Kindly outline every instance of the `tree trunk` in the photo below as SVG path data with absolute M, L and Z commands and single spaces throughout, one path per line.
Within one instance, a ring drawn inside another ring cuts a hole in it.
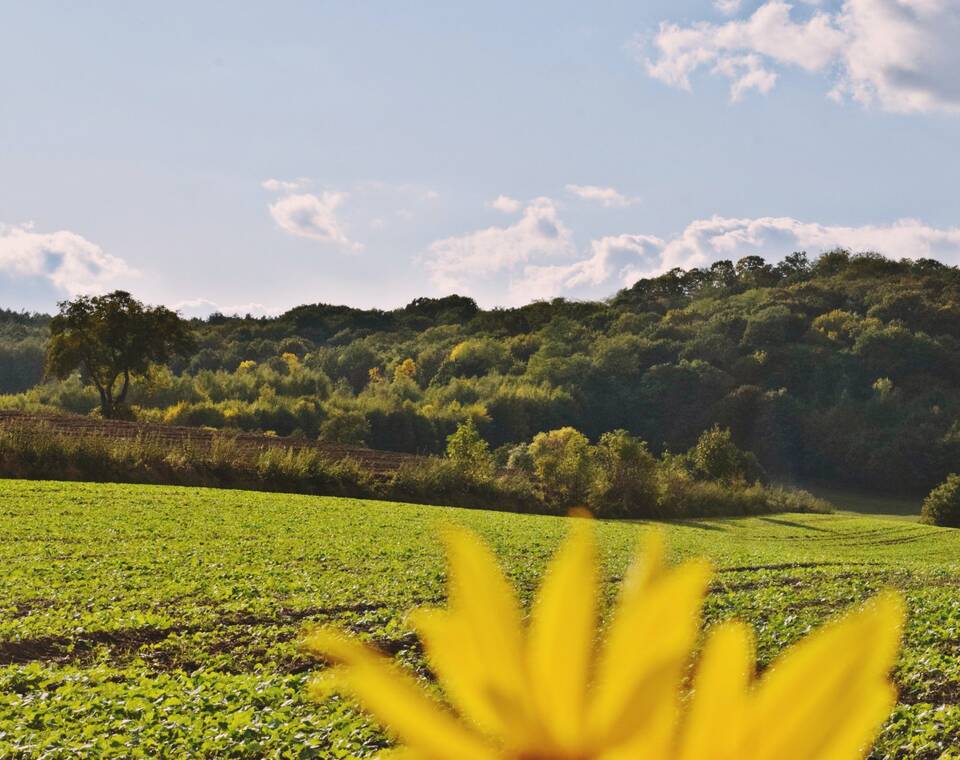
M 114 413 L 114 405 L 112 395 L 107 390 L 100 388 L 100 403 L 102 416 L 107 419 L 112 418 Z
M 115 401 L 117 404 L 121 404 L 125 403 L 130 383 L 130 377 L 129 370 L 124 370 L 123 375 L 123 383 L 120 392 Z

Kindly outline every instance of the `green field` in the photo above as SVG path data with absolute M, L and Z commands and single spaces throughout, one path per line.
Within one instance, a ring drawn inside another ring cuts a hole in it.
M 333 622 L 363 634 L 413 667 L 422 669 L 422 657 L 403 619 L 409 608 L 443 601 L 444 563 L 435 528 L 446 520 L 467 524 L 486 536 L 528 600 L 542 568 L 566 528 L 564 519 L 343 499 L 165 487 L 0 480 L 0 757 L 155 756 L 300 757 L 364 757 L 385 745 L 385 738 L 353 707 L 337 700 L 320 706 L 305 702 L 302 689 L 314 665 L 297 652 L 298 631 L 311 621 Z M 960 742 L 960 563 L 960 533 L 893 519 L 846 514 L 699 520 L 667 525 L 668 540 L 676 557 L 705 553 L 719 568 L 706 608 L 710 621 L 737 615 L 755 624 L 762 663 L 821 621 L 888 584 L 906 591 L 911 612 L 907 645 L 896 674 L 902 701 L 882 737 L 875 757 L 938 757 Z M 596 526 L 602 539 L 608 588 L 612 591 L 643 526 L 604 521 Z

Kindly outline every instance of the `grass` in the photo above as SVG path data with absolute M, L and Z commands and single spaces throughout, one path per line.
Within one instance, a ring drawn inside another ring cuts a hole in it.
M 567 527 L 561 518 L 334 498 L 192 488 L 0 480 L 0 757 L 151 756 L 292 757 L 350 758 L 372 756 L 387 741 L 353 706 L 337 700 L 318 706 L 303 700 L 304 683 L 317 667 L 296 650 L 300 627 L 319 620 L 344 626 L 368 638 L 422 673 L 423 660 L 405 622 L 405 613 L 418 605 L 442 603 L 444 566 L 435 528 L 448 519 L 472 526 L 491 542 L 528 602 L 543 566 Z M 960 743 L 960 666 L 955 647 L 960 635 L 960 532 L 884 518 L 848 514 L 796 514 L 674 522 L 665 525 L 674 558 L 703 553 L 719 568 L 705 609 L 709 622 L 736 616 L 755 625 L 762 664 L 820 622 L 889 584 L 905 591 L 911 612 L 906 649 L 896 672 L 902 700 L 881 738 L 875 757 L 935 758 Z M 599 521 L 607 586 L 611 592 L 644 525 Z
M 829 502 L 839 509 L 864 514 L 895 516 L 908 519 L 919 520 L 923 497 L 896 496 L 869 494 L 854 490 L 822 485 L 804 485 L 803 488 L 814 495 Z

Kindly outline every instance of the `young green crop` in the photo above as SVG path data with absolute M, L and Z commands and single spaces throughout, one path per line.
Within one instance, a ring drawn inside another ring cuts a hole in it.
M 296 644 L 303 626 L 316 622 L 334 623 L 363 635 L 423 674 L 425 665 L 404 618 L 410 608 L 443 601 L 445 564 L 435 529 L 446 520 L 468 525 L 495 546 L 507 572 L 529 601 L 544 564 L 564 534 L 565 522 L 558 518 L 356 500 L 185 488 L 15 481 L 0 483 L 0 757 L 134 756 L 367 757 L 388 743 L 353 706 L 337 699 L 320 706 L 306 702 L 302 685 L 317 665 L 299 653 Z M 904 653 L 896 673 L 902 701 L 882 735 L 875 757 L 937 757 L 960 742 L 960 662 L 954 651 L 960 628 L 959 532 L 864 515 L 789 515 L 667 523 L 667 539 L 674 556 L 707 555 L 719 569 L 706 606 L 708 622 L 736 616 L 755 626 L 762 665 L 814 625 L 888 584 L 904 590 L 911 612 Z M 608 592 L 612 591 L 643 526 L 637 523 L 598 522 Z

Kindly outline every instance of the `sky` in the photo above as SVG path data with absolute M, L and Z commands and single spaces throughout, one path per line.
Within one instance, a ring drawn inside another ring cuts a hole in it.
M 420 296 L 469 295 L 485 306 L 512 306 L 543 298 L 604 298 L 642 277 L 756 253 L 774 261 L 797 249 L 815 255 L 836 247 L 960 263 L 960 0 L 727 0 L 404 2 L 92 2 L 72 4 L 36 0 L 0 5 L 0 307 L 52 311 L 61 299 L 120 288 L 193 317 L 221 311 L 272 315 L 304 302 L 394 308 Z

